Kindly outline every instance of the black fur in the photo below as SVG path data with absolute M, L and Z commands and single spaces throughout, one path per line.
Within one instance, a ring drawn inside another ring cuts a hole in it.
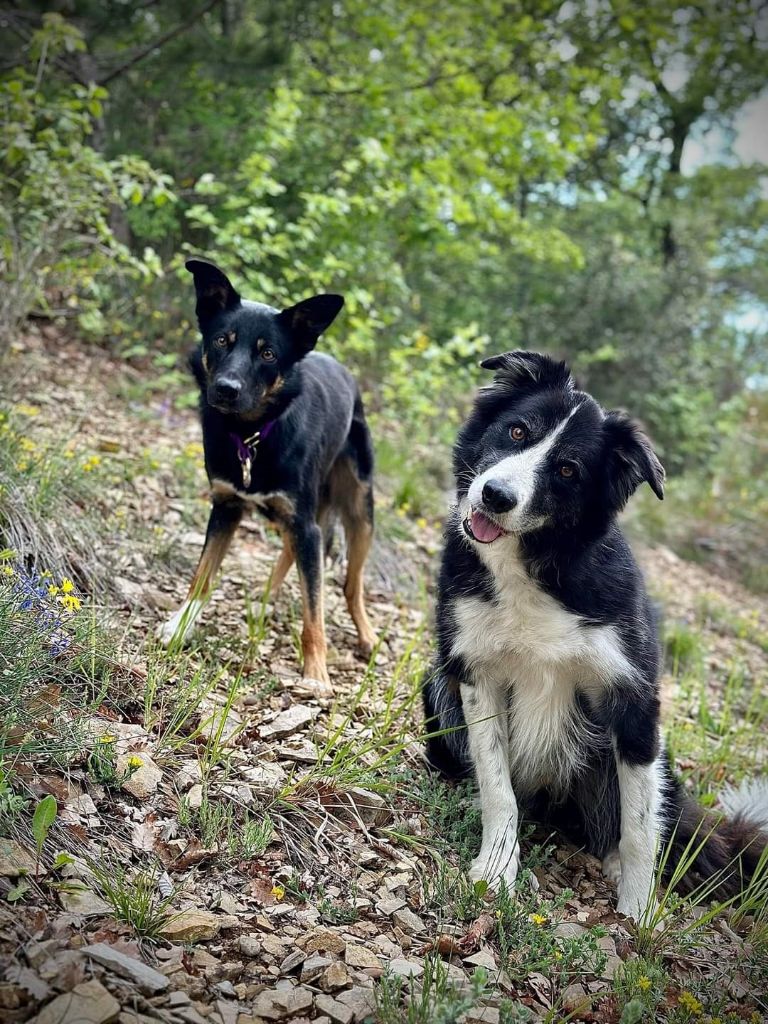
M 332 357 L 312 351 L 321 333 L 330 325 L 344 304 L 341 295 L 319 295 L 280 311 L 264 304 L 243 300 L 221 269 L 202 259 L 190 259 L 185 266 L 194 276 L 201 343 L 190 356 L 190 364 L 200 389 L 200 405 L 206 472 L 213 486 L 213 501 L 207 539 L 233 531 L 250 497 L 280 495 L 279 500 L 255 505 L 283 531 L 284 541 L 292 546 L 308 600 L 304 613 L 318 614 L 322 585 L 323 535 L 338 512 L 349 534 L 361 531 L 369 536 L 373 522 L 373 449 L 359 390 L 351 374 Z M 262 435 L 251 447 L 252 463 L 248 480 L 242 459 L 245 444 L 259 431 Z M 334 474 L 344 473 L 345 491 L 334 485 Z
M 660 649 L 655 612 L 649 600 L 641 573 L 616 518 L 637 487 L 646 481 L 660 499 L 663 495 L 664 471 L 641 427 L 622 412 L 604 412 L 593 398 L 577 389 L 566 364 L 532 352 L 513 352 L 485 360 L 482 365 L 496 372 L 493 383 L 480 389 L 470 415 L 460 431 L 453 454 L 457 499 L 460 505 L 476 476 L 546 437 L 570 415 L 539 471 L 530 505 L 537 525 L 516 535 L 518 556 L 528 577 L 563 608 L 581 617 L 584 629 L 612 625 L 632 671 L 631 678 L 613 680 L 600 697 L 577 694 L 574 713 L 590 724 L 595 740 L 583 753 L 582 764 L 566 791 L 544 787 L 521 795 L 530 815 L 567 833 L 573 840 L 601 858 L 620 842 L 620 802 L 615 752 L 627 765 L 650 765 L 658 756 Z M 459 684 L 473 685 L 473 667 L 453 650 L 458 628 L 454 610 L 456 600 L 474 596 L 493 605 L 497 600 L 493 575 L 466 536 L 457 510 L 447 522 L 439 579 L 436 618 L 437 658 L 423 686 L 428 761 L 443 774 L 457 779 L 472 771 Z M 695 868 L 705 877 L 713 874 L 751 843 L 744 865 L 754 864 L 766 842 L 745 822 L 715 827 L 714 820 L 702 828 L 713 830 Z M 681 850 L 706 817 L 686 796 L 665 760 L 662 775 L 662 834 Z M 524 427 L 524 440 L 513 440 L 514 427 Z M 565 464 L 571 471 L 566 479 L 558 471 Z M 486 503 L 485 510 L 493 520 L 495 509 Z

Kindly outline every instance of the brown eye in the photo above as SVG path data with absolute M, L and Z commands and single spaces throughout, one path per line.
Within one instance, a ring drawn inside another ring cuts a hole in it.
M 559 466 L 559 472 L 560 476 L 566 479 L 570 479 L 574 477 L 575 473 L 574 467 L 569 464 L 565 463 Z
M 276 357 L 273 349 L 267 347 L 262 350 L 261 355 L 262 359 L 268 362 L 274 361 Z
M 525 428 L 519 425 L 516 425 L 510 428 L 510 436 L 512 440 L 516 441 L 520 441 L 524 440 L 527 435 Z
M 228 340 L 226 336 L 219 336 L 214 339 L 214 345 L 218 348 L 226 348 L 228 345 Z

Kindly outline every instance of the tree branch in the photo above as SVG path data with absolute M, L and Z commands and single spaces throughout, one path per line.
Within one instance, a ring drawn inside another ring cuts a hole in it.
M 211 0 L 185 21 L 168 30 L 132 56 L 122 64 L 100 77 L 98 84 L 104 86 L 129 70 L 153 52 L 168 42 L 182 34 L 193 26 L 206 14 L 220 4 L 223 0 Z

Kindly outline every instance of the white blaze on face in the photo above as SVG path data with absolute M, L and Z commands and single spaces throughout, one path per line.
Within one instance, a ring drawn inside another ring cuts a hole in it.
M 533 529 L 542 524 L 540 517 L 530 517 L 529 511 L 535 492 L 539 474 L 558 438 L 580 405 L 578 406 L 549 433 L 538 442 L 502 459 L 474 479 L 468 491 L 468 501 L 473 508 L 482 507 L 482 491 L 487 481 L 496 480 L 507 485 L 514 493 L 517 499 L 517 506 L 508 512 L 492 516 L 509 532 Z

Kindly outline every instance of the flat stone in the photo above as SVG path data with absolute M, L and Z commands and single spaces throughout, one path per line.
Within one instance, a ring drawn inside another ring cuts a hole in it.
M 406 901 L 399 897 L 386 897 L 376 902 L 376 908 L 383 916 L 390 916 L 396 911 L 406 906 Z
M 585 993 L 584 989 L 581 984 L 574 983 L 567 986 L 562 995 L 562 1004 L 564 1009 L 571 1012 L 588 1009 L 591 1004 L 591 997 Z
M 261 739 L 280 739 L 298 732 L 312 722 L 319 712 L 319 708 L 315 708 L 299 704 L 295 704 L 280 714 L 271 722 L 261 727 L 259 731 Z
M 365 988 L 361 986 L 354 986 L 337 994 L 337 1000 L 352 1009 L 356 1021 L 365 1021 L 375 1012 L 376 1004 L 373 988 Z
M 345 958 L 347 964 L 352 967 L 359 968 L 381 968 L 381 961 L 375 953 L 366 947 L 352 943 L 347 943 L 346 947 Z
M 482 1004 L 478 1004 L 468 1010 L 457 1019 L 462 1024 L 499 1024 L 500 1018 L 500 1012 L 498 1008 L 493 1006 Z
M 488 950 L 480 950 L 480 951 L 463 959 L 464 963 L 471 966 L 480 967 L 493 971 L 497 966 L 496 959 L 492 953 Z
M 304 946 L 307 953 L 315 952 L 320 950 L 340 955 L 344 953 L 347 944 L 343 937 L 337 933 L 325 928 L 318 928 L 311 933 Z
M 186 910 L 175 915 L 165 924 L 161 930 L 163 937 L 171 941 L 190 942 L 211 940 L 218 935 L 221 925 L 221 919 L 208 911 L 196 910 Z
M 392 913 L 392 922 L 408 934 L 421 934 L 424 930 L 424 925 L 421 919 L 408 908 L 404 907 Z
M 33 874 L 35 869 L 35 856 L 14 839 L 0 839 L 0 876 L 13 878 L 25 874 Z
M 617 969 L 622 962 L 617 953 L 614 940 L 610 935 L 601 937 L 596 942 L 606 955 L 607 959 L 601 975 L 604 979 L 612 980 Z
M 105 1024 L 118 1018 L 120 1011 L 120 1003 L 99 981 L 93 980 L 76 985 L 70 992 L 60 995 L 42 1008 L 34 1020 L 34 1024 Z
M 81 952 L 109 969 L 115 973 L 134 982 L 142 993 L 152 995 L 165 991 L 170 985 L 169 979 L 158 971 L 140 961 L 117 950 L 105 943 L 102 942 L 82 947 Z
M 560 921 L 554 929 L 554 935 L 558 937 L 567 939 L 580 937 L 586 933 L 588 929 L 580 924 L 568 921 Z
M 424 970 L 423 966 L 417 962 L 411 961 L 401 958 L 396 958 L 389 962 L 389 969 L 390 973 L 396 976 L 405 978 L 410 977 L 418 978 L 423 974 Z
M 316 1009 L 326 1014 L 334 1024 L 350 1024 L 354 1016 L 354 1012 L 352 1008 L 346 1005 L 329 995 L 322 994 L 317 996 L 315 1001 Z
M 203 786 L 200 784 L 193 784 L 190 788 L 187 794 L 186 801 L 187 805 L 190 810 L 199 810 L 202 805 L 204 794 Z
M 288 1018 L 297 1016 L 311 1009 L 313 1002 L 313 993 L 308 989 L 301 987 L 288 985 L 284 987 L 279 984 L 273 989 L 262 991 L 254 1000 L 252 1008 L 255 1016 L 270 1020 L 284 1020 Z
M 241 716 L 233 709 L 226 710 L 219 707 L 214 708 L 210 708 L 203 713 L 199 733 L 205 739 L 217 738 L 217 742 L 224 746 L 231 746 L 243 730 L 243 724 Z
M 287 773 L 279 764 L 272 762 L 264 762 L 256 766 L 241 768 L 240 773 L 250 782 L 261 789 L 273 790 L 281 786 L 287 777 Z
M 352 801 L 357 812 L 364 824 L 371 825 L 381 825 L 387 823 L 391 817 L 391 812 L 385 799 L 377 793 L 358 787 L 351 787 L 347 792 L 348 799 Z
M 292 971 L 306 960 L 306 955 L 302 950 L 296 949 L 287 955 L 280 965 L 280 970 L 282 974 L 290 973 Z
M 69 912 L 78 914 L 84 917 L 109 915 L 113 913 L 113 908 L 88 887 L 73 887 L 59 891 L 59 899 L 63 908 Z
M 163 775 L 162 771 L 155 763 L 146 751 L 138 751 L 138 752 L 119 754 L 116 761 L 116 769 L 119 776 L 128 775 L 121 784 L 121 789 L 138 799 L 145 800 L 155 793 Z M 130 765 L 130 759 L 136 757 L 140 758 L 142 763 L 138 768 L 132 769 Z
M 218 899 L 218 906 L 226 915 L 235 916 L 242 912 L 244 908 L 232 895 L 226 892 L 222 892 Z
M 343 988 L 349 984 L 350 978 L 346 965 L 341 961 L 333 961 L 323 972 L 319 979 L 319 985 L 322 990 L 326 992 L 332 992 Z
M 316 978 L 330 965 L 332 961 L 324 956 L 314 955 L 307 958 L 303 963 L 300 977 L 301 983 L 306 983 L 312 981 Z
M 175 778 L 175 785 L 180 792 L 184 792 L 197 783 L 201 782 L 202 778 L 202 771 L 199 761 L 188 760 L 183 762 Z

